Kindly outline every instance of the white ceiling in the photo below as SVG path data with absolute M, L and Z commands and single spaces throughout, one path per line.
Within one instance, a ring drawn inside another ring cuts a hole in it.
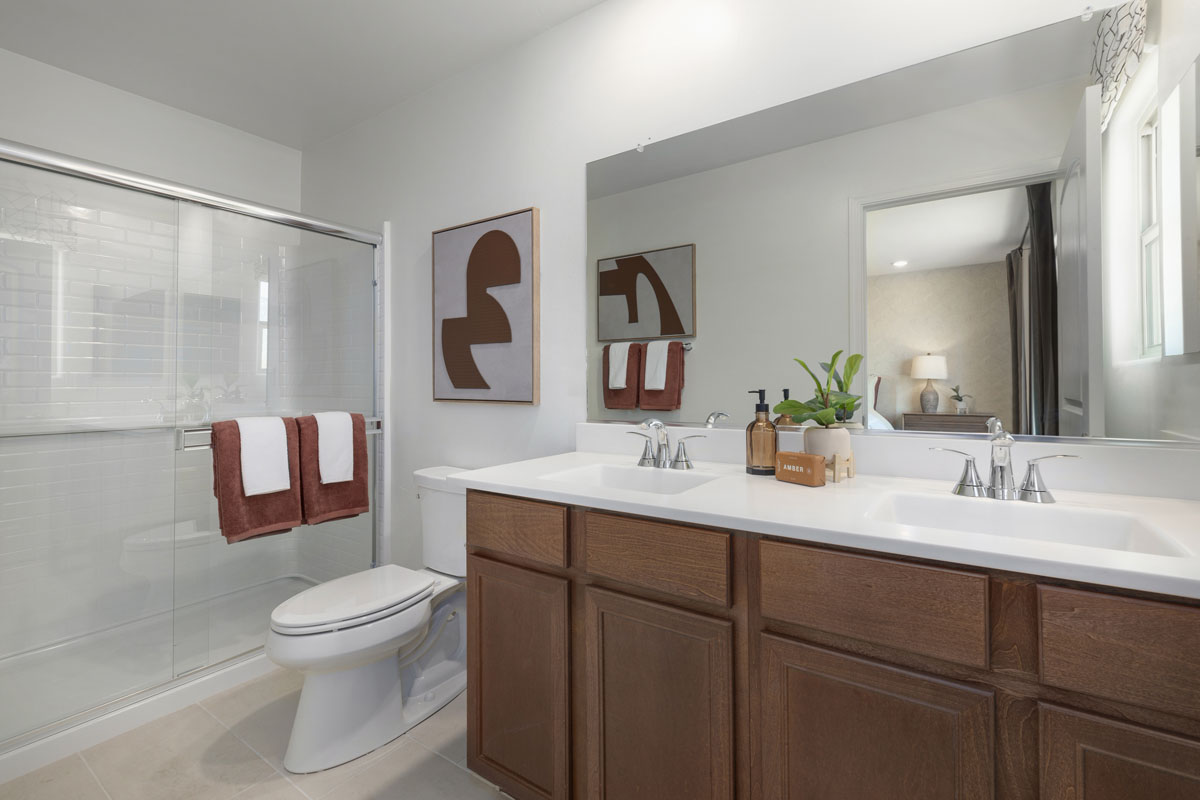
M 16 53 L 296 148 L 317 143 L 476 63 L 532 37 L 601 1 L 595 0 L 229 0 L 0 0 L 0 47 Z
M 893 274 L 999 262 L 1020 243 L 1028 220 L 1026 193 L 1024 186 L 930 201 L 868 212 L 866 222 L 866 254 L 868 275 Z M 900 269 L 891 266 L 896 260 L 908 260 L 908 266 Z

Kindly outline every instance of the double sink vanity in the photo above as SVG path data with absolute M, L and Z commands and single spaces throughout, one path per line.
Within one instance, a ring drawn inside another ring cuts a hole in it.
M 1200 797 L 1200 515 L 1195 501 L 1057 490 L 1054 506 L 954 496 L 947 481 L 868 475 L 814 489 L 746 475 L 741 465 L 703 462 L 687 472 L 639 466 L 627 455 L 576 452 L 468 472 L 452 478 L 468 489 L 468 765 L 516 798 L 837 798 L 1169 800 Z

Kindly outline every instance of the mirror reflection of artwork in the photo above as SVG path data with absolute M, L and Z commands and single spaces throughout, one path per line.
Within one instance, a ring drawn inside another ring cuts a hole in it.
M 695 244 L 601 259 L 597 262 L 598 320 L 598 338 L 602 341 L 687 337 L 695 335 Z
M 489 401 L 537 404 L 538 400 L 538 209 L 531 208 L 433 233 L 433 383 L 435 400 Z

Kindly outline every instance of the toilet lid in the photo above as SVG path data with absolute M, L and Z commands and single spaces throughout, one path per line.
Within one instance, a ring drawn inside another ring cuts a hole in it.
M 388 564 L 323 583 L 301 592 L 277 606 L 271 615 L 271 627 L 281 632 L 308 632 L 370 621 L 364 618 L 377 619 L 400 610 L 428 596 L 434 583 L 434 578 L 427 573 L 414 571 L 392 564 Z

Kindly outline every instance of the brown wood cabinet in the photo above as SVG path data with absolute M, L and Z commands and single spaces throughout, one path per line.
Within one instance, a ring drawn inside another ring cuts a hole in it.
M 1041 732 L 1041 800 L 1195 800 L 1200 797 L 1200 742 L 1048 705 L 1039 708 Z
M 588 798 L 614 800 L 728 800 L 733 797 L 732 623 L 593 587 L 585 588 L 586 609 Z
M 767 635 L 763 637 L 763 761 L 764 797 L 770 800 L 811 797 L 826 800 L 984 800 L 993 796 L 993 693 L 926 675 Z
M 468 556 L 468 704 L 468 764 L 471 769 L 499 785 L 519 800 L 568 798 L 569 794 L 568 645 L 568 581 L 474 556 Z
M 923 561 L 473 492 L 468 496 L 468 766 L 519 800 L 785 800 L 943 800 L 1200 800 L 1200 603 L 958 565 Z

